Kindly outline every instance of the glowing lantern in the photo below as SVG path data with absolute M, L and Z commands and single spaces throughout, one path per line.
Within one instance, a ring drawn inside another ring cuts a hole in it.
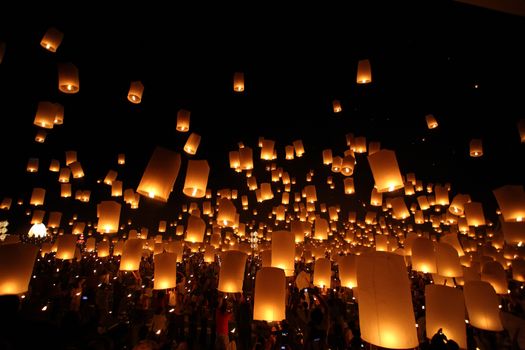
M 481 157 L 483 154 L 482 142 L 481 139 L 472 139 L 470 142 L 470 156 L 473 157 Z
M 68 168 L 61 168 L 60 170 L 59 177 L 58 181 L 62 183 L 68 183 L 70 178 L 71 172 L 72 171 Z
M 58 172 L 60 169 L 60 165 L 58 160 L 54 159 L 52 159 L 50 163 L 49 171 L 54 172 Z
M 97 232 L 109 234 L 110 233 L 117 233 L 119 229 L 119 224 L 121 208 L 121 204 L 113 201 L 102 201 L 97 207 L 98 215 L 99 219 L 98 220 L 97 228 Z
M 327 220 L 323 218 L 317 217 L 315 221 L 315 233 L 314 238 L 320 240 L 324 240 L 328 239 L 328 235 L 329 229 L 328 222 Z
M 36 135 L 35 138 L 35 142 L 42 143 L 44 143 L 47 135 L 47 132 L 44 130 L 38 130 Z
M 73 178 L 80 178 L 84 177 L 84 173 L 81 165 L 80 162 L 77 161 L 70 164 L 69 165 L 72 175 L 73 173 Z
M 353 174 L 355 165 L 356 163 L 353 151 L 349 150 L 345 152 L 345 156 L 342 161 L 341 168 L 341 173 L 345 176 L 350 176 Z
M 368 59 L 363 59 L 365 60 L 359 60 L 358 64 L 357 75 L 357 83 L 360 84 L 364 84 L 371 83 L 372 81 L 371 67 Z
M 372 171 L 375 183 L 375 188 L 377 188 L 378 192 L 390 192 L 404 187 L 402 178 L 394 151 L 384 149 L 368 156 L 368 160 Z
M 253 169 L 253 153 L 252 149 L 248 147 L 244 147 L 244 148 L 239 149 L 240 167 L 244 170 L 249 170 Z
M 371 155 L 379 151 L 380 151 L 381 147 L 380 142 L 375 141 L 371 141 L 369 144 L 368 149 L 368 154 Z
M 286 318 L 285 312 L 286 292 L 286 278 L 282 269 L 273 267 L 264 267 L 257 272 L 255 282 L 255 291 L 254 300 L 253 319 L 270 322 L 278 321 L 280 322 Z M 268 288 L 271 284 L 272 288 Z
M 206 228 L 206 223 L 200 218 L 196 216 L 192 215 L 188 218 L 188 221 L 185 241 L 194 243 L 199 242 L 199 243 L 203 242 L 205 232 Z
M 41 46 L 47 50 L 51 52 L 56 52 L 61 43 L 63 39 L 64 34 L 60 31 L 53 27 L 50 27 L 46 32 L 40 43 Z
M 332 151 L 331 149 L 326 149 L 322 151 L 323 163 L 325 165 L 329 165 L 331 164 L 333 160 Z
M 77 67 L 70 63 L 63 63 L 58 65 L 58 86 L 60 91 L 65 93 L 72 94 L 79 92 L 79 80 L 78 71 Z
M 334 113 L 338 113 L 342 112 L 342 108 L 341 103 L 339 100 L 333 100 L 332 104 Z
M 190 124 L 190 111 L 184 109 L 180 109 L 177 113 L 177 119 L 176 130 L 182 132 L 186 132 L 189 130 Z
M 85 249 L 87 252 L 91 252 L 95 251 L 95 245 L 96 241 L 94 237 L 89 237 L 86 241 Z
M 508 294 L 508 285 L 505 271 L 500 263 L 496 261 L 487 261 L 483 266 L 481 274 L 481 280 L 490 283 L 498 295 L 499 294 Z
M 29 158 L 27 165 L 27 169 L 26 167 L 27 172 L 38 172 L 39 164 L 39 159 L 37 158 Z
M 119 153 L 117 159 L 117 163 L 120 165 L 124 165 L 125 163 L 125 154 L 123 153 Z
M 412 269 L 416 271 L 420 271 L 424 273 L 437 273 L 436 258 L 433 242 L 426 238 L 421 237 L 415 239 L 412 243 L 412 255 Z
M 167 289 L 176 287 L 176 278 L 177 258 L 175 253 L 166 253 L 162 253 L 154 255 L 154 289 L 156 290 Z
M 184 151 L 189 154 L 192 155 L 196 154 L 199 144 L 200 144 L 201 136 L 195 133 L 191 133 L 188 138 L 186 143 L 184 147 Z
M 238 293 L 242 292 L 242 289 L 244 277 L 245 264 L 247 256 L 245 253 L 239 251 L 232 250 L 224 252 L 221 256 L 221 264 L 219 276 L 218 290 L 227 293 Z
M 478 202 L 472 202 L 468 203 L 465 203 L 464 206 L 465 214 L 468 226 L 472 226 L 476 227 L 485 225 L 485 219 L 483 211 L 482 204 Z
M 470 195 L 458 194 L 453 198 L 452 202 L 449 207 L 449 212 L 453 213 L 452 214 L 460 216 L 464 214 L 464 205 L 469 202 L 470 202 Z
M 405 219 L 410 216 L 410 213 L 407 208 L 404 200 L 403 197 L 396 197 L 391 200 L 392 210 L 392 217 L 396 219 L 401 220 Z
M 56 112 L 56 106 L 52 102 L 42 101 L 38 103 L 37 111 L 33 123 L 38 126 L 44 128 L 48 129 L 52 129 L 54 125 L 54 121 Z
M 325 258 L 319 258 L 315 260 L 313 284 L 321 288 L 330 288 L 331 280 L 331 263 L 329 259 Z
M 389 251 L 388 246 L 388 237 L 385 235 L 376 235 L 375 237 L 376 251 Z
M 221 198 L 218 203 L 219 211 L 217 215 L 217 222 L 221 225 L 227 227 L 232 227 L 235 222 L 236 208 L 234 204 L 230 200 L 226 198 Z
M 122 189 L 123 185 L 122 181 L 114 180 L 111 186 L 111 195 L 114 197 L 118 197 L 122 196 Z
M 261 159 L 266 160 L 272 160 L 273 158 L 275 142 L 276 141 L 264 139 L 262 142 L 261 155 Z
M 309 185 L 304 187 L 304 192 L 306 196 L 306 199 L 308 203 L 313 203 L 317 201 L 317 198 L 316 189 L 315 185 Z
M 344 188 L 345 194 L 351 194 L 355 193 L 354 183 L 354 179 L 352 178 L 345 178 L 344 181 Z
M 447 277 L 462 277 L 463 273 L 462 268 L 457 250 L 449 244 L 440 242 L 436 244 L 436 258 L 437 272 L 440 276 Z
M 302 157 L 302 156 L 304 153 L 305 152 L 302 140 L 295 140 L 297 141 L 293 141 L 293 143 L 292 143 L 295 150 L 295 153 L 297 157 Z
M 503 327 L 501 323 L 499 312 L 499 306 L 498 298 L 493 288 L 489 283 L 482 281 L 470 281 L 465 283 L 463 291 L 464 290 L 465 303 L 469 317 L 469 322 L 472 326 L 483 330 L 494 331 L 502 331 Z
M 444 206 L 449 205 L 448 189 L 445 187 L 436 185 L 434 189 L 435 193 L 435 200 L 436 204 Z
M 294 158 L 294 147 L 292 145 L 289 145 L 285 146 L 285 159 L 288 160 L 293 160 Z
M 68 198 L 66 197 L 71 197 L 72 193 L 71 186 L 71 184 L 67 183 L 62 183 L 61 186 L 61 197 Z
M 158 232 L 162 233 L 166 232 L 167 222 L 165 220 L 161 220 L 159 223 Z
M 521 222 L 525 220 L 525 194 L 523 186 L 514 186 L 508 185 L 499 188 L 493 191 L 494 195 L 498 202 L 504 221 L 509 222 Z
M 459 257 L 461 257 L 465 255 L 462 247 L 458 239 L 458 237 L 457 233 L 451 233 L 453 234 L 448 234 L 441 236 L 440 241 L 441 242 L 446 243 L 450 245 L 456 250 Z
M 261 198 L 264 202 L 264 200 L 269 200 L 273 198 L 273 192 L 271 188 L 271 184 L 269 183 L 261 183 L 261 189 L 260 187 L 261 194 Z
M 47 226 L 51 228 L 58 228 L 60 225 L 62 214 L 61 212 L 50 212 L 49 217 L 47 222 Z
M 30 201 L 30 205 L 38 206 L 39 205 L 43 205 L 44 203 L 45 196 L 46 190 L 42 188 L 34 188 L 32 192 L 32 195 Z
M 356 263 L 356 255 L 348 255 L 346 256 L 342 256 L 339 260 L 338 265 L 339 271 L 339 275 L 341 286 L 349 288 L 353 288 L 357 287 Z
M 419 343 L 417 337 L 409 282 L 403 257 L 397 254 L 381 252 L 360 254 L 357 258 L 357 281 L 359 292 L 359 321 L 362 339 L 377 346 L 394 349 L 416 348 Z
M 28 233 L 28 237 L 43 238 L 45 238 L 47 235 L 47 231 L 46 227 L 43 223 L 39 222 L 41 223 L 35 223 L 30 229 Z
M 125 243 L 125 241 L 120 240 L 116 242 L 113 249 L 113 256 L 121 256 L 123 252 Z
M 458 344 L 461 349 L 467 349 L 467 345 L 465 321 L 465 303 L 463 293 L 460 289 L 433 284 L 435 285 L 425 285 L 425 296 L 426 328 L 427 338 L 430 338 L 440 330 L 445 334 L 448 340 L 453 340 Z
M 206 245 L 205 251 L 204 254 L 204 262 L 207 263 L 213 263 L 215 260 L 215 250 L 213 246 L 211 245 Z
M 351 149 L 356 153 L 360 153 L 358 154 L 365 153 L 366 153 L 367 149 L 367 144 L 366 137 L 356 137 L 354 140 L 354 142 L 351 147 Z
M 57 237 L 57 248 L 56 257 L 57 259 L 70 260 L 74 258 L 76 246 L 77 238 L 75 235 L 62 235 Z
M 96 245 L 97 255 L 99 258 L 103 258 L 109 256 L 110 252 L 109 241 L 105 240 L 101 241 Z
M 286 276 L 293 276 L 294 274 L 295 243 L 294 233 L 287 231 L 277 231 L 272 233 L 272 249 L 271 266 L 284 270 Z
M 181 162 L 181 158 L 180 154 L 157 146 L 151 157 L 145 170 L 137 190 L 139 194 L 165 202 L 167 202 L 169 196 L 172 190 L 178 174 Z
M 31 224 L 39 224 L 43 222 L 43 219 L 45 215 L 45 211 L 43 210 L 35 210 L 34 209 L 33 214 L 31 221 Z
M 244 77 L 244 73 L 242 72 L 236 72 L 234 73 L 233 82 L 233 90 L 236 92 L 243 92 L 245 88 Z
M 144 89 L 144 85 L 139 81 L 133 81 L 131 83 L 129 91 L 127 97 L 129 101 L 135 104 L 139 104 L 141 102 Z
M 20 294 L 28 291 L 29 284 L 31 277 L 36 256 L 38 252 L 38 248 L 32 245 L 19 243 L 0 246 L 0 295 Z
M 144 239 L 129 239 L 125 241 L 125 242 L 120 262 L 120 268 L 119 266 L 120 271 L 135 271 L 139 270 L 142 253 Z
M 521 119 L 518 123 L 518 130 L 520 135 L 521 143 L 525 143 L 525 119 Z
M 434 129 L 438 127 L 438 123 L 436 119 L 432 114 L 429 114 L 425 116 L 426 122 L 428 129 Z
M 183 191 L 184 194 L 190 197 L 197 198 L 201 198 L 205 196 L 207 183 L 210 170 L 207 160 L 189 160 L 188 162 L 185 181 Z

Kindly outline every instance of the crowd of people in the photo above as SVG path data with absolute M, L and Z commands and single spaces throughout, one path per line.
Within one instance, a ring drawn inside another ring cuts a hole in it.
M 93 254 L 86 254 L 79 260 L 60 260 L 49 254 L 37 259 L 28 292 L 21 296 L 0 296 L 0 349 L 54 348 L 59 349 L 240 349 L 367 349 L 371 347 L 360 337 L 358 304 L 352 290 L 338 286 L 337 269 L 334 265 L 332 286 L 328 289 L 310 288 L 299 290 L 291 277 L 287 279 L 286 321 L 270 323 L 252 319 L 255 275 L 262 262 L 256 255 L 249 257 L 246 265 L 243 293 L 227 294 L 218 291 L 219 262 L 205 264 L 200 254 L 187 251 L 184 261 L 177 265 L 177 287 L 169 290 L 153 290 L 153 255 L 144 254 L 139 271 L 131 272 L 119 271 L 119 257 L 98 258 Z M 456 342 L 441 331 L 433 335 L 425 334 L 424 286 L 432 282 L 431 276 L 409 271 L 414 310 L 418 326 L 418 334 L 421 349 L 458 349 Z M 480 331 L 466 324 L 469 349 L 518 349 L 517 341 L 518 333 Z M 502 297 L 502 310 L 525 319 L 525 315 L 521 306 L 525 296 L 520 284 L 510 282 L 510 295 Z M 297 261 L 296 271 L 311 272 L 312 265 Z

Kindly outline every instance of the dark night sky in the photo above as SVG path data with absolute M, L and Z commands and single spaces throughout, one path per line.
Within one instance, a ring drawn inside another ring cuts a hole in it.
M 110 198 L 110 187 L 94 183 L 112 169 L 117 170 L 125 188 L 136 188 L 153 149 L 158 144 L 180 152 L 188 135 L 175 132 L 176 111 L 181 108 L 191 109 L 191 130 L 203 136 L 196 159 L 208 159 L 212 168 L 208 188 L 236 187 L 245 192 L 245 179 L 228 168 L 228 154 L 241 140 L 254 149 L 254 158 L 258 159 L 257 137 L 262 136 L 276 141 L 280 164 L 301 182 L 307 169 L 316 169 L 320 190 L 329 205 L 340 201 L 345 208 L 356 207 L 356 199 L 368 201 L 372 183 L 366 155 L 358 155 L 355 178 L 358 196 L 342 198 L 342 176 L 322 166 L 321 150 L 331 148 L 340 155 L 346 148 L 345 133 L 352 132 L 396 151 L 402 173 L 413 172 L 425 182 L 452 183 L 452 194 L 469 193 L 475 201 L 483 201 L 486 215 L 493 218 L 496 203 L 491 190 L 506 184 L 525 184 L 524 145 L 520 143 L 516 122 L 524 117 L 525 75 L 525 55 L 522 47 L 525 19 L 451 2 L 415 2 L 397 3 L 393 9 L 372 1 L 365 5 L 310 7 L 304 4 L 295 9 L 218 9 L 190 10 L 178 8 L 168 12 L 159 7 L 152 16 L 138 7 L 122 13 L 86 11 L 84 20 L 74 11 L 43 9 L 37 20 L 14 16 L 0 24 L 0 40 L 7 42 L 7 51 L 0 69 L 0 111 L 2 118 L 2 132 L 0 196 L 29 199 L 33 186 L 47 186 L 46 210 L 65 210 L 65 218 L 78 211 L 83 220 L 94 220 L 95 206 L 59 198 L 58 175 L 47 171 L 51 157 L 64 162 L 65 150 L 76 150 L 87 177 L 73 181 L 73 189 L 93 189 L 92 204 Z M 181 192 L 187 155 L 184 159 L 174 192 L 166 206 L 143 199 L 137 224 L 147 224 L 162 219 L 176 219 L 181 204 L 189 202 Z M 62 103 L 65 107 L 64 125 L 53 128 L 44 145 L 33 142 L 38 127 L 32 125 L 37 103 L 43 99 Z M 73 62 L 80 70 L 80 93 L 66 96 L 57 90 L 57 62 Z M 57 54 L 51 54 L 38 45 L 49 26 L 55 26 L 66 34 Z M 374 83 L 360 87 L 354 82 L 359 58 L 370 58 Z M 284 161 L 284 146 L 302 138 L 307 153 L 303 159 Z M 146 87 L 141 105 L 133 105 L 125 99 L 132 80 L 141 80 Z M 483 138 L 485 156 L 477 160 L 467 155 L 470 138 Z M 234 71 L 244 71 L 247 91 L 240 96 L 231 91 Z M 1 213 L 18 227 L 29 222 L 15 204 L 10 213 Z M 28 157 L 40 157 L 39 174 L 25 173 Z M 427 130 L 424 115 L 433 112 L 439 123 L 439 129 Z M 330 109 L 333 98 L 342 100 L 344 112 L 336 117 Z M 337 192 L 327 190 L 326 175 L 332 175 L 338 184 Z M 126 153 L 127 163 L 123 168 L 116 165 L 117 153 Z

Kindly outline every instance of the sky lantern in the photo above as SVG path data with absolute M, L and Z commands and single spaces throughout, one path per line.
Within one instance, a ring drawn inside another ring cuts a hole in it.
M 166 252 L 154 255 L 154 290 L 160 290 L 167 289 L 176 287 L 177 265 L 177 260 L 176 253 L 171 253 Z
M 275 143 L 276 142 L 272 140 L 264 139 L 263 141 L 262 139 L 261 158 L 263 160 L 272 160 L 273 158 Z
M 143 239 L 134 238 L 126 240 L 124 245 L 120 262 L 120 271 L 135 271 L 139 270 L 140 262 L 141 260 L 144 241 Z
M 468 226 L 472 226 L 476 227 L 485 225 L 485 218 L 482 206 L 482 204 L 478 202 L 472 202 L 466 203 L 464 205 L 465 214 Z
M 126 161 L 126 158 L 124 153 L 119 153 L 117 157 L 117 163 L 120 165 L 124 165 Z
M 336 99 L 337 100 L 333 100 L 332 104 L 333 110 L 334 113 L 338 113 L 342 112 L 342 106 L 340 101 Z
M 320 240 L 327 240 L 328 238 L 329 227 L 328 222 L 326 219 L 320 217 L 316 217 L 315 222 L 315 233 L 314 235 L 315 239 Z
M 277 231 L 272 233 L 272 255 L 271 266 L 282 269 L 287 277 L 294 275 L 295 242 L 295 238 L 293 233 L 289 231 Z
M 520 222 L 525 221 L 525 194 L 523 186 L 519 185 L 515 186 L 507 185 L 494 190 L 493 191 L 494 195 L 496 198 L 503 217 L 504 221 L 509 222 Z
M 217 216 L 217 221 L 219 225 L 226 227 L 233 227 L 235 222 L 236 208 L 234 204 L 229 199 L 225 198 L 220 198 L 218 205 L 219 210 Z
M 357 281 L 359 292 L 359 321 L 362 339 L 374 345 L 386 348 L 399 349 L 415 348 L 419 345 L 416 328 L 409 282 L 403 257 L 393 253 L 379 252 L 363 253 L 357 257 Z
M 45 211 L 43 210 L 34 210 L 33 213 L 32 217 L 31 222 L 32 225 L 37 224 L 39 224 L 43 222 L 43 219 L 45 215 Z
M 294 147 L 291 145 L 286 145 L 285 148 L 285 159 L 288 160 L 293 160 L 294 158 Z
M 512 278 L 517 281 L 521 282 L 525 282 L 525 260 L 521 259 L 516 259 L 512 261 Z
M 181 160 L 180 154 L 164 148 L 157 147 L 154 151 L 145 170 L 137 190 L 138 193 L 144 196 L 165 202 L 167 202 L 169 196 L 172 190 L 180 168 Z
M 60 31 L 54 27 L 50 27 L 46 32 L 43 37 L 40 43 L 41 46 L 47 50 L 51 52 L 55 53 L 60 45 L 63 39 L 64 34 Z
M 447 277 L 463 277 L 463 272 L 458 253 L 456 249 L 449 244 L 440 242 L 435 245 L 437 272 L 440 276 Z
M 244 277 L 245 264 L 247 256 L 245 253 L 234 250 L 230 250 L 222 253 L 221 258 L 221 262 L 219 275 L 218 290 L 225 293 L 238 293 L 242 292 Z
M 239 149 L 240 166 L 242 170 L 249 170 L 253 169 L 253 151 L 252 149 L 248 147 L 244 147 Z
M 199 217 L 191 215 L 188 219 L 185 241 L 193 243 L 202 243 L 203 241 L 206 229 L 206 223 Z
M 130 85 L 130 88 L 127 96 L 128 100 L 132 103 L 137 104 L 141 103 L 144 89 L 144 85 L 139 81 L 132 81 Z
M 449 201 L 448 190 L 445 186 L 436 185 L 434 189 L 435 196 L 435 200 L 437 205 L 445 206 L 449 205 Z
M 122 194 L 123 182 L 118 180 L 114 180 L 111 186 L 111 196 L 115 197 L 119 197 L 123 195 Z
M 19 243 L 0 245 L 0 295 L 20 294 L 28 291 L 34 264 L 39 249 L 34 245 Z
M 180 132 L 185 132 L 189 131 L 190 125 L 190 116 L 191 112 L 187 110 L 183 109 L 180 109 L 177 113 L 177 115 L 176 130 Z
M 270 322 L 281 321 L 286 318 L 285 312 L 286 294 L 286 280 L 284 272 L 282 269 L 273 267 L 263 267 L 257 272 L 255 282 L 254 306 L 253 313 L 253 319 L 257 320 Z
M 72 188 L 70 183 L 63 183 L 60 185 L 61 191 L 61 197 L 62 197 L 66 198 L 71 197 L 72 193 Z
M 48 221 L 47 222 L 47 226 L 51 228 L 56 228 L 60 227 L 61 217 L 62 219 L 62 214 L 61 212 L 53 211 L 49 213 Z
M 505 271 L 503 267 L 499 262 L 495 261 L 488 261 L 483 264 L 481 274 L 481 280 L 490 283 L 494 289 L 497 294 L 508 294 L 508 285 Z
M 383 149 L 367 157 L 372 171 L 375 183 L 375 188 L 377 188 L 378 192 L 390 192 L 404 187 L 403 181 L 394 151 Z
M 398 220 L 402 220 L 407 218 L 410 216 L 410 212 L 409 212 L 403 197 L 396 197 L 392 199 L 391 203 L 392 207 L 392 217 Z
M 297 141 L 293 141 L 293 143 L 292 143 L 295 150 L 295 153 L 297 157 L 302 157 L 302 156 L 305 152 L 305 151 L 302 140 L 295 140 Z
M 210 170 L 207 160 L 189 160 L 188 162 L 185 181 L 183 191 L 184 194 L 190 197 L 197 198 L 201 198 L 205 196 L 207 183 Z
M 467 349 L 467 343 L 465 319 L 465 303 L 463 293 L 460 289 L 439 285 L 429 284 L 425 286 L 426 335 L 429 339 L 441 329 L 449 341 L 453 340 L 458 344 L 461 349 Z
M 460 216 L 464 214 L 464 205 L 469 202 L 471 201 L 469 195 L 463 194 L 457 194 L 453 199 L 451 204 L 449 205 L 449 209 L 448 209 L 452 214 Z
M 339 259 L 338 265 L 339 273 L 339 277 L 341 282 L 341 286 L 348 288 L 353 288 L 357 287 L 356 263 L 356 256 L 352 254 L 343 256 Z
M 235 72 L 233 78 L 233 88 L 234 92 L 238 92 L 239 93 L 244 91 L 245 90 L 244 73 L 242 72 Z
M 30 201 L 30 205 L 36 206 L 43 205 L 44 203 L 46 190 L 43 188 L 35 188 L 37 187 L 33 188 L 33 189 Z
M 60 91 L 65 93 L 70 94 L 78 93 L 79 89 L 79 75 L 77 67 L 71 63 L 62 63 L 58 65 L 58 86 Z
M 56 111 L 56 107 L 53 103 L 46 101 L 42 101 L 38 103 L 37 111 L 34 119 L 33 124 L 43 128 L 50 129 L 54 128 L 54 123 Z
M 62 183 L 68 183 L 70 179 L 71 172 L 70 168 L 61 168 L 60 170 L 59 177 L 58 181 Z
M 113 233 L 117 233 L 119 229 L 119 224 L 121 209 L 121 204 L 114 201 L 103 201 L 97 206 L 98 216 L 97 232 L 108 234 Z
M 322 151 L 323 164 L 325 165 L 329 165 L 332 163 L 333 159 L 332 150 L 330 149 L 326 149 Z
M 60 164 L 58 160 L 54 159 L 53 158 L 50 162 L 49 171 L 54 172 L 59 172 L 60 168 Z
M 471 157 L 479 157 L 483 156 L 483 152 L 482 141 L 481 139 L 472 139 L 470 142 L 470 150 L 469 152 Z
M 363 60 L 358 60 L 357 76 L 356 80 L 358 84 L 367 84 L 372 82 L 372 76 L 370 62 L 367 58 Z
M 29 172 L 38 172 L 39 166 L 39 159 L 37 158 L 29 158 L 26 169 L 28 173 Z
M 75 235 L 62 235 L 57 237 L 57 248 L 56 257 L 57 259 L 70 260 L 74 258 L 76 246 L 77 238 Z
M 344 190 L 345 194 L 351 194 L 355 193 L 354 180 L 355 179 L 351 178 L 347 177 L 348 178 L 344 178 L 343 183 L 344 181 Z
M 434 249 L 434 245 L 432 241 L 426 238 L 422 237 L 418 237 L 413 240 L 411 247 L 412 265 L 412 269 L 416 271 L 420 271 L 424 273 L 437 273 L 436 259 L 436 255 Z
M 483 330 L 494 331 L 502 331 L 503 327 L 501 323 L 500 317 L 498 297 L 492 286 L 488 282 L 480 281 L 469 281 L 465 283 L 463 291 L 464 291 L 465 303 L 469 318 L 469 322 L 472 326 Z
M 189 154 L 191 155 L 195 155 L 199 146 L 201 140 L 201 136 L 195 133 L 191 133 L 188 138 L 184 146 L 184 151 Z
M 69 165 L 73 178 L 77 179 L 80 178 L 84 177 L 84 173 L 80 162 L 77 161 L 70 164 Z
M 425 118 L 428 129 L 434 129 L 438 127 L 438 123 L 436 119 L 433 114 L 429 114 L 425 116 Z
M 314 271 L 313 284 L 318 287 L 323 288 L 330 288 L 331 282 L 331 261 L 326 258 L 322 257 L 320 258 L 316 258 L 315 262 Z
M 97 256 L 100 258 L 108 257 L 110 254 L 110 245 L 108 240 L 103 240 L 99 242 L 96 247 L 97 251 Z

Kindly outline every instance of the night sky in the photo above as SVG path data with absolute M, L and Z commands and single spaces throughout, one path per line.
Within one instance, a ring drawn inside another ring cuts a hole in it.
M 76 212 L 82 221 L 96 221 L 96 204 L 103 200 L 112 200 L 110 186 L 95 183 L 106 176 L 109 169 L 117 170 L 125 188 L 136 189 L 153 149 L 159 145 L 182 153 L 183 164 L 167 205 L 142 197 L 139 211 L 124 209 L 120 223 L 132 216 L 134 229 L 144 225 L 155 231 L 158 220 L 176 220 L 182 205 L 191 201 L 182 194 L 187 159 L 208 159 L 211 169 L 208 189 L 237 188 L 241 194 L 248 194 L 245 177 L 229 168 L 228 155 L 240 141 L 253 148 L 258 183 L 271 179 L 259 157 L 258 136 L 277 141 L 278 163 L 303 186 L 306 172 L 314 168 L 320 203 L 341 204 L 343 211 L 361 207 L 359 200 L 368 203 L 373 182 L 366 155 L 357 155 L 355 178 L 357 195 L 344 197 L 341 174 L 333 174 L 322 163 L 321 150 L 331 148 L 339 156 L 346 150 L 345 133 L 368 137 L 367 141 L 380 141 L 382 148 L 395 150 L 402 174 L 413 172 L 426 183 L 452 183 L 451 195 L 468 192 L 474 201 L 482 201 L 487 218 L 495 221 L 496 202 L 491 191 L 499 186 L 525 183 L 525 145 L 521 144 L 516 122 L 525 116 L 525 52 L 523 48 L 524 18 L 450 2 L 405 2 L 389 9 L 373 1 L 365 5 L 309 7 L 304 4 L 294 9 L 239 8 L 231 11 L 223 8 L 157 10 L 151 15 L 137 7 L 121 12 L 87 10 L 81 16 L 71 9 L 40 8 L 38 19 L 30 19 L 20 14 L 0 23 L 0 38 L 8 46 L 0 70 L 0 108 L 2 129 L 0 200 L 6 196 L 13 198 L 12 210 L 0 212 L 0 219 L 10 219 L 10 233 L 27 230 L 31 216 L 24 216 L 33 187 L 47 187 L 45 211 L 64 211 L 63 224 Z M 59 197 L 58 174 L 47 171 L 50 159 L 59 159 L 63 167 L 67 150 L 76 150 L 86 176 L 81 180 L 72 179 L 73 190 L 92 189 L 91 205 Z M 65 108 L 64 124 L 49 131 L 44 145 L 33 141 L 38 129 L 33 123 L 38 101 L 60 102 Z M 73 62 L 80 71 L 80 93 L 65 95 L 57 89 L 57 64 L 61 62 Z M 196 156 L 189 156 L 181 150 L 189 134 L 175 131 L 176 115 L 180 107 L 191 111 L 190 131 L 203 136 Z M 46 51 L 38 43 L 51 25 L 64 32 L 64 39 L 56 54 Z M 372 68 L 373 84 L 356 85 L 357 61 L 369 58 Z M 301 138 L 307 151 L 304 157 L 290 161 L 284 160 L 284 147 Z M 131 81 L 141 80 L 145 87 L 142 104 L 134 105 L 126 99 Z M 235 71 L 245 72 L 246 90 L 241 94 L 233 93 L 232 78 Z M 469 158 L 469 143 L 472 138 L 483 139 L 484 157 Z M 40 158 L 40 171 L 34 175 L 24 171 L 29 157 Z M 425 114 L 434 114 L 440 126 L 433 130 L 426 129 Z M 281 201 L 277 193 L 273 202 L 253 205 L 263 212 Z M 333 98 L 342 101 L 343 113 L 333 114 L 331 105 Z M 126 166 L 117 165 L 117 153 L 126 153 Z M 337 188 L 332 192 L 325 181 L 332 174 Z M 24 206 L 16 206 L 17 198 L 24 198 Z M 254 192 L 249 192 L 251 203 L 255 203 Z

